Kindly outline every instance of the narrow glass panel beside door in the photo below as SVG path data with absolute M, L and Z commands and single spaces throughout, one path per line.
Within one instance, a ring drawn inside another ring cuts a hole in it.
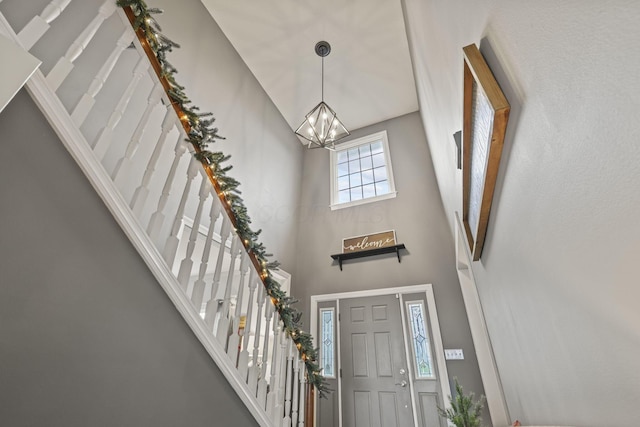
M 411 336 L 416 372 L 416 378 L 434 378 L 434 373 L 432 368 L 429 339 L 426 331 L 425 314 L 424 306 L 422 301 L 412 301 L 407 303 L 408 316 L 410 320 L 411 328 Z
M 328 308 L 324 309 L 320 309 L 321 327 L 321 365 L 323 369 L 323 374 L 325 377 L 334 378 L 335 374 L 334 347 L 335 339 L 334 328 L 335 312 L 334 308 Z

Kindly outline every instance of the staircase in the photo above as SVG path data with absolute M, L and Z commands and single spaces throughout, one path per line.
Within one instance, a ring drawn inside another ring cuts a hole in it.
M 28 91 L 180 313 L 256 420 L 261 426 L 300 426 L 313 424 L 313 390 L 319 378 L 308 334 L 301 333 L 287 316 L 289 299 L 280 291 L 289 288 L 287 274 L 267 265 L 253 244 L 238 231 L 239 220 L 233 208 L 233 195 L 223 189 L 206 156 L 193 156 L 203 150 L 188 143 L 189 123 L 168 93 L 166 81 L 159 72 L 159 64 L 131 23 L 135 16 L 131 10 L 117 7 L 115 1 L 83 0 L 83 7 L 62 36 L 56 21 L 70 12 L 70 0 L 46 0 L 45 4 L 0 1 L 0 32 L 43 62 L 26 84 Z

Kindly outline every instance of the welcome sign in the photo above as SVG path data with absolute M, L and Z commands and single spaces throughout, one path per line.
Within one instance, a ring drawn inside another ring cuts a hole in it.
M 348 253 L 382 248 L 396 245 L 396 241 L 395 230 L 390 230 L 367 235 L 360 236 L 343 239 L 343 253 Z

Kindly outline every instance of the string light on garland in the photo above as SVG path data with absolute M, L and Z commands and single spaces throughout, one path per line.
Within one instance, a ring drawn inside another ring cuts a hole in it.
M 122 8 L 129 8 L 135 18 L 132 23 L 133 28 L 143 39 L 152 51 L 160 65 L 160 78 L 167 84 L 167 94 L 179 113 L 179 118 L 187 132 L 187 141 L 195 147 L 194 157 L 211 170 L 219 197 L 224 200 L 230 211 L 235 230 L 249 253 L 253 255 L 261 267 L 260 275 L 266 290 L 279 314 L 285 329 L 294 342 L 305 365 L 307 381 L 317 389 L 320 397 L 325 397 L 329 389 L 318 365 L 318 351 L 314 348 L 311 335 L 300 330 L 301 313 L 291 305 L 298 301 L 286 295 L 270 274 L 270 270 L 277 269 L 279 264 L 276 260 L 269 263 L 268 259 L 272 256 L 258 239 L 261 230 L 253 231 L 250 226 L 251 221 L 239 191 L 239 182 L 226 174 L 233 167 L 223 165 L 231 157 L 220 152 L 208 151 L 208 144 L 225 138 L 218 134 L 218 128 L 213 127 L 215 120 L 212 113 L 201 113 L 199 108 L 193 105 L 181 86 L 175 79 L 176 69 L 167 59 L 167 53 L 180 46 L 162 34 L 162 29 L 153 15 L 162 14 L 162 9 L 148 7 L 143 0 L 117 0 L 117 5 Z

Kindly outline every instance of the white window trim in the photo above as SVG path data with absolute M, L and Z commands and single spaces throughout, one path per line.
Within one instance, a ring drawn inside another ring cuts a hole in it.
M 331 210 L 341 209 L 365 204 L 388 199 L 395 198 L 397 194 L 395 186 L 387 134 L 386 130 L 379 132 L 356 139 L 339 145 L 339 150 L 331 151 L 330 158 L 330 206 Z M 386 194 L 344 203 L 337 203 L 338 194 L 337 165 L 337 153 L 354 147 L 360 145 L 373 142 L 381 140 L 383 144 L 388 176 L 389 187 L 390 191 Z

